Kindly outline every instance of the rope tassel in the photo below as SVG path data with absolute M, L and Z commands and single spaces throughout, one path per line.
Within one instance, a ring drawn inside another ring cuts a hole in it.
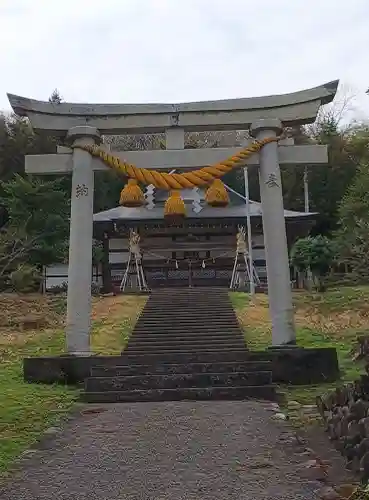
M 181 219 L 185 217 L 186 213 L 186 209 L 185 204 L 180 194 L 180 190 L 172 190 L 170 195 L 165 203 L 164 210 L 164 215 L 166 219 Z
M 132 208 L 133 207 L 142 207 L 145 203 L 144 193 L 142 191 L 140 187 L 135 179 L 129 179 L 127 183 L 121 192 L 119 204 L 124 206 Z
M 227 191 L 223 183 L 220 179 L 215 179 L 206 192 L 205 199 L 208 204 L 213 207 L 226 207 L 229 203 L 229 196 Z

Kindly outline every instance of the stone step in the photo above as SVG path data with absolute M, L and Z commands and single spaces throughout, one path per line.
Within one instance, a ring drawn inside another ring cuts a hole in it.
M 194 303 L 197 301 L 200 303 L 214 303 L 216 302 L 223 306 L 224 305 L 231 305 L 231 302 L 228 296 L 217 295 L 209 296 L 205 296 L 204 294 L 200 294 L 180 295 L 174 293 L 170 295 L 164 295 L 160 297 L 152 295 L 147 302 L 147 304 L 157 303 L 165 306 L 169 304 L 175 305 L 176 304 Z M 168 298 L 170 301 L 169 303 Z
M 176 337 L 168 337 L 162 335 L 157 338 L 153 337 L 151 340 L 148 335 L 143 337 L 139 336 L 134 336 L 129 339 L 128 345 L 143 345 L 147 344 L 148 347 L 154 345 L 158 346 L 187 345 L 185 344 L 201 346 L 202 345 L 206 346 L 219 345 L 228 345 L 232 344 L 239 345 L 245 345 L 245 342 L 242 336 L 229 336 L 225 338 L 218 338 L 214 336 L 212 338 L 206 337 L 186 337 L 185 334 L 180 338 Z
M 190 288 L 172 289 L 172 293 L 170 293 L 170 289 L 158 289 L 154 290 L 150 295 L 150 299 L 158 299 L 169 296 L 173 297 L 174 294 L 177 297 L 189 297 L 189 298 L 197 296 L 204 297 L 216 297 L 227 298 L 229 301 L 229 294 L 227 289 L 215 291 L 210 288 L 201 288 L 196 287 L 194 288 Z
M 131 351 L 123 351 L 123 364 L 129 363 L 142 364 L 169 363 L 181 364 L 190 363 L 201 363 L 206 362 L 213 363 L 225 361 L 233 361 L 237 362 L 242 361 L 248 361 L 256 358 L 250 358 L 250 352 L 245 348 L 232 349 L 223 350 L 213 349 L 190 351 L 189 350 L 180 352 L 174 351 L 158 352 L 150 351 L 150 353 L 139 351 L 129 350 Z
M 171 294 L 169 293 L 154 293 L 150 295 L 150 300 L 164 300 L 169 297 L 172 298 L 175 296 L 175 299 L 179 301 L 182 300 L 193 300 L 194 298 L 198 298 L 202 300 L 220 300 L 226 302 L 230 301 L 228 293 L 223 293 L 219 292 L 211 293 L 198 290 L 197 292 L 192 291 L 188 292 L 185 288 L 180 292 L 175 292 Z
M 236 338 L 243 338 L 244 336 L 242 330 L 217 330 L 207 329 L 203 330 L 199 329 L 192 330 L 188 330 L 184 328 L 180 329 L 181 328 L 169 330 L 163 329 L 140 329 L 136 330 L 132 333 L 131 338 L 136 338 L 139 336 L 147 338 L 151 336 L 164 339 L 171 338 L 181 337 L 185 338 L 194 339 L 202 337 L 212 339 L 210 338 L 224 337 L 225 339 Z
M 140 365 L 130 364 L 118 366 L 96 366 L 91 369 L 91 377 L 106 377 L 134 375 L 145 375 L 185 373 L 220 373 L 241 372 L 264 371 L 271 371 L 271 363 L 267 361 L 252 361 L 250 362 L 229 362 L 207 363 L 192 363 L 182 364 L 162 363 L 147 365 Z
M 205 327 L 210 328 L 219 328 L 226 329 L 224 328 L 242 329 L 242 328 L 239 322 L 233 319 L 229 318 L 230 319 L 225 318 L 219 321 L 213 321 L 215 320 L 208 321 L 208 319 L 204 317 L 202 318 L 194 318 L 190 320 L 183 318 L 179 317 L 173 318 L 155 318 L 150 315 L 138 321 L 134 327 L 151 327 L 160 326 L 168 328 L 172 328 L 185 325 L 189 328 L 201 328 Z
M 176 314 L 172 315 L 153 313 L 146 313 L 138 318 L 137 325 L 143 322 L 148 323 L 155 323 L 160 322 L 169 324 L 182 322 L 186 322 L 192 324 L 202 323 L 215 325 L 220 324 L 225 324 L 230 323 L 236 325 L 240 324 L 236 316 L 234 315 L 216 315 L 208 311 L 206 314 L 201 315 L 188 313 L 187 315 L 180 315 Z
M 187 330 L 201 330 L 206 329 L 213 330 L 225 330 L 242 331 L 243 329 L 239 322 L 232 320 L 223 320 L 218 322 L 214 321 L 209 321 L 205 318 L 199 318 L 189 321 L 184 318 L 163 319 L 153 318 L 149 316 L 144 320 L 138 321 L 135 325 L 134 329 L 139 328 L 158 328 L 158 327 L 169 330 L 181 328 Z
M 176 287 L 170 288 L 172 287 L 164 288 L 159 288 L 152 291 L 151 297 L 159 297 L 163 295 L 172 295 L 175 291 L 176 296 L 183 295 L 187 294 L 192 296 L 198 294 L 205 295 L 203 294 L 212 295 L 220 295 L 228 297 L 228 291 L 223 288 L 213 288 L 197 286 L 192 288 L 185 288 L 181 287 L 175 288 Z
M 164 319 L 153 318 L 150 314 L 150 316 L 144 319 L 137 321 L 135 327 L 140 327 L 144 326 L 148 327 L 153 326 L 165 326 L 166 328 L 170 328 L 175 326 L 179 326 L 184 324 L 189 327 L 193 328 L 207 326 L 205 327 L 220 328 L 228 328 L 239 329 L 241 328 L 240 324 L 237 320 L 233 319 L 221 318 L 218 322 L 214 319 L 200 318 L 175 318 L 171 319 L 163 318 Z
M 245 349 L 245 343 L 242 341 L 238 342 L 234 341 L 224 342 L 213 342 L 211 345 L 207 342 L 199 342 L 197 343 L 189 341 L 175 344 L 168 344 L 162 343 L 162 344 L 142 342 L 129 342 L 126 348 L 126 352 L 136 351 L 152 353 L 155 352 L 174 352 L 172 353 L 187 351 L 205 351 L 216 350 L 221 352 L 228 349 Z
M 147 347 L 143 348 L 136 348 L 133 346 L 124 351 L 127 355 L 138 356 L 146 355 L 150 356 L 154 355 L 161 356 L 168 355 L 167 360 L 174 363 L 182 363 L 182 360 L 176 361 L 181 358 L 175 358 L 175 356 L 190 355 L 213 354 L 215 357 L 211 361 L 222 361 L 222 354 L 226 351 L 231 350 L 234 352 L 248 352 L 245 347 L 229 347 L 231 346 L 217 348 L 218 346 L 207 348 L 195 346 L 194 347 L 186 346 L 178 348 L 166 349 L 160 349 L 154 348 L 148 349 Z M 194 358 L 194 362 L 198 362 L 198 358 Z
M 143 310 L 142 314 L 140 315 L 139 319 L 141 319 L 145 316 L 155 319 L 174 319 L 178 318 L 187 320 L 188 319 L 203 319 L 203 318 L 215 321 L 219 321 L 227 319 L 237 320 L 237 316 L 231 311 L 212 310 L 211 308 L 204 308 L 204 310 L 191 310 L 191 307 L 186 310 L 181 312 L 168 310 L 161 310 L 156 308 L 153 310 Z
M 143 321 L 143 320 L 147 321 L 162 320 L 172 321 L 178 318 L 185 321 L 194 322 L 200 320 L 206 320 L 211 323 L 224 323 L 228 321 L 232 321 L 236 324 L 240 324 L 235 314 L 228 314 L 209 313 L 209 310 L 205 313 L 200 315 L 196 312 L 191 313 L 191 310 L 184 314 L 175 314 L 177 313 L 170 314 L 164 313 L 160 311 L 153 311 L 151 312 L 146 312 L 139 317 L 137 322 Z
M 192 351 L 204 352 L 213 351 L 222 352 L 229 349 L 245 349 L 246 347 L 244 343 L 215 343 L 211 344 L 207 343 L 201 343 L 195 344 L 190 342 L 188 343 L 157 344 L 153 343 L 148 344 L 146 343 L 129 343 L 126 348 L 125 352 L 130 354 L 134 351 L 142 353 L 142 352 L 146 352 L 149 354 L 157 352 L 158 353 L 171 353 L 194 352 Z
M 188 388 L 194 387 L 199 388 L 209 387 L 242 386 L 248 386 L 267 385 L 272 383 L 272 374 L 269 370 L 264 372 L 251 372 L 213 373 L 200 373 L 182 374 L 125 376 L 121 377 L 91 377 L 86 379 L 85 386 L 86 392 L 121 391 L 141 389 L 165 389 Z
M 212 333 L 206 334 L 199 332 L 190 334 L 186 332 L 172 333 L 160 332 L 162 333 L 155 332 L 151 333 L 137 332 L 131 336 L 129 343 L 140 341 L 167 343 L 186 341 L 201 341 L 210 343 L 214 340 L 220 341 L 221 340 L 226 342 L 230 340 L 240 340 L 245 343 L 242 333 L 233 334 L 219 333 Z
M 173 311 L 176 309 L 180 312 L 188 310 L 190 308 L 197 308 L 201 311 L 202 310 L 210 307 L 214 308 L 218 308 L 223 311 L 227 311 L 232 310 L 232 305 L 227 303 L 222 303 L 218 300 L 210 301 L 202 301 L 199 299 L 195 299 L 192 301 L 178 301 L 172 297 L 162 302 L 156 301 L 148 302 L 143 308 L 149 310 L 156 309 L 164 311 Z
M 125 351 L 120 355 L 102 356 L 91 356 L 89 363 L 91 367 L 104 366 L 113 367 L 117 366 L 138 365 L 178 364 L 201 363 L 217 363 L 230 362 L 239 363 L 261 361 L 270 361 L 272 357 L 269 353 L 260 352 L 252 352 L 244 348 L 242 349 L 230 349 L 226 351 L 206 351 L 199 352 L 165 353 L 155 353 L 145 354 L 140 353 L 136 354 Z
M 226 296 L 219 294 L 207 295 L 203 293 L 192 294 L 181 294 L 174 293 L 170 294 L 164 294 L 160 296 L 156 294 L 153 294 L 150 296 L 148 301 L 153 302 L 157 302 L 164 303 L 168 298 L 177 302 L 189 302 L 194 301 L 197 299 L 203 302 L 207 301 L 212 302 L 217 301 L 223 304 L 227 304 L 231 302 L 227 294 Z
M 158 324 L 165 325 L 169 327 L 173 325 L 179 325 L 184 324 L 191 326 L 209 326 L 216 327 L 220 326 L 224 327 L 228 326 L 233 327 L 240 328 L 240 324 L 236 318 L 229 317 L 211 318 L 205 316 L 201 317 L 192 316 L 187 318 L 179 316 L 171 317 L 165 316 L 161 317 L 149 314 L 141 318 L 135 324 L 139 326 L 144 325 L 153 325 Z
M 144 307 L 152 307 L 156 305 L 160 306 L 164 308 L 181 306 L 194 305 L 207 305 L 209 304 L 213 306 L 217 305 L 222 308 L 232 307 L 232 302 L 227 298 L 217 297 L 209 298 L 200 296 L 185 298 L 177 298 L 174 294 L 169 297 L 157 298 L 159 297 L 152 297 L 146 302 Z
M 109 392 L 87 392 L 82 394 L 81 398 L 84 402 L 93 403 L 141 402 L 180 401 L 191 400 L 197 401 L 214 400 L 247 400 L 251 399 L 270 400 L 274 401 L 278 398 L 275 386 L 271 385 L 264 386 L 219 387 L 168 389 L 157 389 Z

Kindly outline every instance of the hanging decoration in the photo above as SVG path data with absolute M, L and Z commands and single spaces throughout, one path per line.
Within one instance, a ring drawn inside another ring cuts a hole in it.
M 179 190 L 172 190 L 170 195 L 166 201 L 164 207 L 164 214 L 165 218 L 174 221 L 184 218 L 186 214 L 186 209 L 184 201 L 182 198 Z
M 99 158 L 109 167 L 130 178 L 121 193 L 120 202 L 123 206 L 130 207 L 142 206 L 145 202 L 144 195 L 138 183 L 152 185 L 156 188 L 172 191 L 165 204 L 164 212 L 165 218 L 176 219 L 183 219 L 186 214 L 185 205 L 180 195 L 180 189 L 209 186 L 206 193 L 206 202 L 213 207 L 224 207 L 229 203 L 229 197 L 226 189 L 220 178 L 226 173 L 238 167 L 244 166 L 248 158 L 255 153 L 259 152 L 264 145 L 278 141 L 283 137 L 279 137 L 270 137 L 260 140 L 253 141 L 249 146 L 221 162 L 192 171 L 179 173 L 170 173 L 144 168 L 139 168 L 102 149 L 95 145 L 77 145 L 73 147 L 87 151 L 93 156 Z
M 226 207 L 229 203 L 229 196 L 224 184 L 220 179 L 215 179 L 207 190 L 205 195 L 205 199 L 208 204 L 213 207 Z
M 135 179 L 129 179 L 128 182 L 122 190 L 120 195 L 120 199 L 119 204 L 123 206 L 132 208 L 137 207 L 142 207 L 145 203 L 145 199 L 144 194 L 140 187 Z

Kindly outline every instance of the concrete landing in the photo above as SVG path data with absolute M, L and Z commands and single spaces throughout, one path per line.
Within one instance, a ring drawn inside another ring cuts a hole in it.
M 317 483 L 302 479 L 296 471 L 306 459 L 301 453 L 303 449 L 286 438 L 287 423 L 273 421 L 270 403 L 246 402 L 189 402 L 114 404 L 96 407 L 87 406 L 51 438 L 47 439 L 38 451 L 26 455 L 17 471 L 0 488 L 0 499 L 35 500 L 119 500 L 221 500 L 307 500 L 313 498 Z

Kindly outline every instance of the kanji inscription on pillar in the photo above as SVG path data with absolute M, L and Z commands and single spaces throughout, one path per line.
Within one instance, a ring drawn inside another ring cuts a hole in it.
M 266 185 L 269 187 L 279 187 L 279 185 L 277 181 L 277 177 L 276 174 L 272 173 L 270 173 L 268 178 L 266 182 Z
M 88 187 L 84 184 L 78 184 L 76 187 L 76 198 L 78 198 L 88 196 Z

